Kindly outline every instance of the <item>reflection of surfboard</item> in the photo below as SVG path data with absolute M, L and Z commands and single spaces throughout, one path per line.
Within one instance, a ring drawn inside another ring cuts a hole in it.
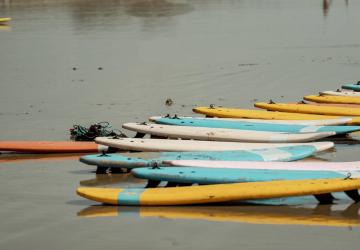
M 304 133 L 285 133 L 261 131 L 253 131 L 237 129 L 217 128 L 199 127 L 177 126 L 153 124 L 133 123 L 125 123 L 121 127 L 142 134 L 148 134 L 170 138 L 194 139 L 198 140 L 221 141 L 246 142 L 271 142 L 275 143 L 288 142 L 305 142 L 312 141 L 331 136 L 337 134 L 334 132 L 322 132 L 318 133 L 314 132 Z
M 360 109 L 352 109 L 345 107 L 323 106 L 303 104 L 294 104 L 278 103 L 274 104 L 270 103 L 256 103 L 255 105 L 256 107 L 265 109 L 273 111 L 288 112 L 323 115 L 330 115 L 353 116 L 360 116 Z
M 249 150 L 267 148 L 274 148 L 290 146 L 295 146 L 302 145 L 313 146 L 316 148 L 317 152 L 326 150 L 332 148 L 335 144 L 331 142 L 296 143 L 250 143 L 228 142 L 203 141 L 187 140 L 154 139 L 125 138 L 114 139 L 105 137 L 98 137 L 95 139 L 96 143 L 97 143 L 111 147 L 118 148 L 123 150 L 144 151 L 154 151 L 152 152 L 161 151 L 220 151 Z
M 360 188 L 360 179 L 319 179 L 317 180 L 300 180 L 260 182 L 212 185 L 164 188 L 97 188 L 77 187 L 77 194 L 88 199 L 108 204 L 119 205 L 183 205 L 235 201 L 240 200 L 263 199 L 282 197 L 326 194 L 328 193 L 354 190 Z
M 240 169 L 228 168 L 184 167 L 160 167 L 156 168 L 143 168 L 133 169 L 132 172 L 135 177 L 155 181 L 165 181 L 175 183 L 187 183 L 191 184 L 195 183 L 202 184 L 211 184 L 232 183 L 264 181 L 285 180 L 299 180 L 314 179 L 337 178 L 345 178 L 349 176 L 354 176 L 354 178 L 360 178 L 360 172 L 342 171 L 318 170 L 309 170 L 293 169 L 289 168 L 285 169 Z
M 311 101 L 319 103 L 332 103 L 351 104 L 360 104 L 360 97 L 358 96 L 320 96 L 310 95 L 304 97 L 304 100 Z
M 231 121 L 212 119 L 206 119 L 180 118 L 170 118 L 164 117 L 155 120 L 156 123 L 170 125 L 184 126 L 197 127 L 216 128 L 245 130 L 258 131 L 279 132 L 294 133 L 317 132 L 335 132 L 339 134 L 349 133 L 360 130 L 360 126 L 311 126 L 297 125 L 279 124 L 259 123 L 241 122 L 230 120 Z M 276 135 L 273 136 L 276 138 Z
M 5 151 L 27 153 L 78 153 L 99 152 L 106 151 L 108 147 L 99 146 L 93 142 L 63 141 L 0 141 L 0 151 Z
M 59 161 L 66 160 L 75 160 L 80 159 L 78 158 L 84 154 L 76 154 L 72 153 L 74 154 L 9 154 L 1 155 L 0 158 L 0 163 L 16 163 L 26 161 L 56 161 L 61 160 Z
M 329 115 L 304 114 L 288 112 L 276 112 L 260 110 L 252 110 L 235 108 L 213 107 L 198 107 L 193 109 L 194 112 L 206 115 L 211 117 L 232 118 L 249 118 L 253 119 L 282 120 L 319 120 L 328 119 L 343 118 L 345 117 Z M 360 123 L 360 118 L 352 117 L 349 123 L 356 124 Z
M 281 147 L 274 149 L 262 149 L 247 151 L 243 150 L 235 151 L 225 151 L 193 152 L 155 152 L 133 153 L 113 154 L 91 155 L 81 156 L 80 161 L 89 165 L 94 165 L 102 167 L 121 168 L 131 168 L 151 166 L 155 164 L 160 164 L 166 160 L 211 160 L 221 160 L 228 161 L 226 160 L 239 161 L 293 161 L 305 158 L 315 153 L 316 151 L 314 147 L 310 146 L 297 146 L 293 147 Z

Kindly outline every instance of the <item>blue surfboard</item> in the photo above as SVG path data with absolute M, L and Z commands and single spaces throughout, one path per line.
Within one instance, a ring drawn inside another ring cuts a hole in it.
M 100 167 L 121 168 L 131 168 L 152 166 L 156 164 L 160 165 L 164 160 L 217 160 L 240 161 L 293 161 L 302 159 L 313 155 L 316 151 L 316 147 L 305 145 L 298 145 L 300 146 L 283 147 L 268 149 L 247 150 L 229 151 L 190 152 L 165 152 L 143 153 L 113 154 L 101 154 L 81 156 L 80 161 L 89 165 L 95 165 Z
M 342 85 L 343 90 L 344 89 L 348 89 L 356 91 L 360 91 L 360 81 L 357 83 L 351 83 Z
M 159 167 L 155 168 L 149 167 L 147 168 L 140 168 L 132 170 L 133 175 L 138 178 L 156 181 L 165 181 L 177 183 L 187 183 L 191 184 L 195 183 L 202 184 L 217 184 L 228 183 L 251 182 L 285 180 L 300 180 L 313 179 L 336 178 L 347 178 L 349 173 L 345 172 L 327 171 L 291 170 L 280 170 L 246 169 L 225 169 L 203 168 L 181 167 Z
M 254 123 L 243 121 L 209 119 L 193 118 L 174 118 L 162 117 L 153 120 L 157 123 L 169 125 L 188 126 L 200 127 L 221 128 L 233 129 L 250 130 L 260 131 L 279 132 L 293 133 L 312 132 L 335 132 L 338 134 L 344 134 L 349 133 L 360 130 L 360 126 L 312 126 L 298 125 L 280 124 L 258 123 Z

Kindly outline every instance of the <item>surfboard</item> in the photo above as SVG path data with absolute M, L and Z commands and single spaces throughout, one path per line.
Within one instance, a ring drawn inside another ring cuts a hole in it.
M 221 184 L 198 186 L 175 187 L 163 188 L 104 188 L 78 187 L 76 191 L 78 195 L 88 199 L 107 204 L 116 205 L 151 206 L 162 205 L 181 205 L 200 204 L 243 200 L 262 199 L 297 196 L 326 194 L 328 193 L 355 190 L 360 189 L 360 179 L 342 179 L 327 179 L 305 180 L 288 180 L 264 182 L 237 183 L 235 184 Z
M 360 96 L 320 96 L 311 95 L 303 97 L 306 100 L 311 101 L 319 103 L 331 103 L 350 104 L 356 104 L 360 106 Z
M 266 103 L 256 103 L 255 105 L 256 107 L 274 111 L 289 112 L 299 113 L 327 115 L 331 115 L 354 116 L 359 116 L 360 114 L 360 109 L 352 109 L 345 107 L 332 107 L 334 106 L 329 107 L 313 105 L 303 104 L 290 104 L 278 103 L 274 104 Z
M 7 18 L 9 17 L 5 18 L 0 18 L 0 24 L 6 23 L 12 20 L 10 19 L 12 18 Z
M 247 169 L 270 170 L 296 170 L 319 171 L 356 171 L 360 171 L 360 161 L 350 162 L 297 162 L 251 162 L 243 161 L 241 162 L 229 160 L 230 161 L 215 160 L 211 161 L 205 160 L 185 160 L 165 160 L 164 163 L 172 166 L 185 167 L 211 168 L 230 169 Z
M 287 168 L 288 169 L 254 169 L 214 168 L 200 167 L 202 168 L 194 167 L 150 167 L 146 168 L 141 168 L 133 169 L 132 173 L 135 177 L 155 181 L 165 181 L 175 183 L 219 184 L 224 183 L 256 182 L 264 181 L 287 180 L 325 179 L 326 178 L 345 178 L 352 176 L 355 178 L 360 178 L 360 172 L 356 171 L 320 170 L 303 170 Z
M 89 155 L 80 157 L 80 162 L 90 165 L 94 165 L 102 167 L 121 168 L 128 168 L 145 167 L 159 165 L 164 161 L 181 160 L 204 160 L 239 161 L 293 161 L 302 159 L 311 156 L 316 152 L 316 148 L 312 146 L 295 146 L 293 147 L 281 147 L 274 149 L 256 149 L 249 151 L 244 150 L 234 151 L 187 152 L 157 152 L 135 153 L 111 154 Z
M 316 140 L 335 135 L 336 132 L 332 132 L 287 133 L 272 132 L 258 131 L 253 131 L 237 129 L 199 127 L 177 126 L 139 123 L 126 123 L 121 126 L 125 129 L 137 132 L 137 133 L 154 135 L 160 137 L 171 138 L 175 139 L 179 138 L 184 139 L 191 139 L 213 141 L 247 142 L 271 142 L 275 143 L 288 142 L 307 142 Z
M 132 218 L 151 218 L 182 219 L 197 220 L 213 222 L 226 222 L 237 223 L 260 224 L 294 225 L 317 226 L 342 227 L 360 227 L 360 222 L 359 209 L 360 203 L 357 203 L 348 205 L 340 204 L 301 206 L 257 206 L 246 204 L 242 204 L 238 206 L 185 206 L 163 207 L 150 207 L 152 206 L 137 208 L 132 210 L 128 206 L 126 209 L 116 206 L 104 206 L 96 205 L 90 206 L 78 212 L 77 216 L 88 218 L 105 217 L 116 217 L 118 216 Z
M 353 84 L 355 83 L 346 84 L 342 85 L 343 90 L 344 89 L 348 89 L 356 91 L 360 91 L 360 82 L 357 83 Z
M 337 134 L 344 134 L 354 132 L 360 130 L 360 126 L 314 126 L 294 125 L 278 124 L 260 123 L 256 123 L 220 120 L 212 119 L 203 119 L 181 118 L 170 118 L 164 117 L 155 120 L 156 123 L 161 124 L 169 125 L 186 126 L 197 127 L 216 128 L 229 129 L 248 130 L 257 131 L 278 132 L 295 133 L 318 132 L 334 132 Z
M 344 91 L 338 90 L 340 91 L 325 91 L 319 92 L 320 95 L 329 96 L 353 96 L 360 97 L 360 93 L 359 92 L 351 91 Z
M 105 146 L 98 145 L 94 142 L 65 141 L 0 141 L 0 151 L 6 151 L 24 153 L 83 153 L 100 152 L 107 151 L 109 147 L 103 147 Z
M 186 118 L 201 119 L 205 120 L 209 119 L 224 120 L 228 121 L 230 120 L 235 121 L 239 121 L 255 123 L 261 123 L 280 124 L 297 125 L 318 126 L 340 125 L 344 125 L 351 121 L 353 119 L 350 117 L 336 118 L 332 119 L 314 120 L 274 120 L 258 119 L 254 119 L 232 118 L 221 118 L 215 117 L 211 118 L 197 117 L 178 117 L 181 118 Z M 158 119 L 165 117 L 169 118 L 171 117 L 163 116 L 154 116 L 149 118 L 150 119 L 148 120 L 153 122 Z
M 353 104 L 337 103 L 324 103 L 309 101 L 300 101 L 302 102 L 292 103 L 289 104 L 302 104 L 313 105 L 320 106 L 341 107 L 356 108 L 360 108 L 360 105 L 358 104 Z
M 307 114 L 303 114 L 291 112 L 278 112 L 259 110 L 254 110 L 234 108 L 216 107 L 198 107 L 193 109 L 193 112 L 203 114 L 207 116 L 213 117 L 226 118 L 247 118 L 254 119 L 277 120 L 318 120 L 331 119 L 344 118 L 344 116 L 325 115 Z M 356 117 L 351 117 L 352 121 L 347 124 L 360 124 L 360 118 Z
M 250 143 L 228 142 L 203 141 L 189 140 L 181 140 L 159 139 L 151 139 L 129 138 L 122 138 L 114 139 L 106 137 L 98 137 L 95 139 L 96 143 L 108 146 L 125 150 L 140 151 L 150 151 L 154 152 L 161 151 L 221 151 L 248 150 L 268 148 L 274 148 L 303 145 L 313 146 L 320 152 L 334 147 L 334 143 L 330 142 L 297 143 Z

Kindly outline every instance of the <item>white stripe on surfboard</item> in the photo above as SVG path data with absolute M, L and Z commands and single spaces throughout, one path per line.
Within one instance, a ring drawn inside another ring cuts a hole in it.
M 300 170 L 319 171 L 323 170 L 348 172 L 349 171 L 360 171 L 360 161 L 352 162 L 253 162 L 225 161 L 218 161 L 196 160 L 174 160 L 170 161 L 165 161 L 163 162 L 175 166 L 180 166 L 208 168 L 218 168 L 241 169 L 252 169 L 275 170 Z

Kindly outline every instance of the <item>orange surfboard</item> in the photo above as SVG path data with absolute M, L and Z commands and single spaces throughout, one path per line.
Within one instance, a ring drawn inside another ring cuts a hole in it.
M 107 151 L 109 147 L 99 145 L 94 142 L 64 141 L 0 141 L 0 151 L 6 151 L 24 153 L 83 153 L 98 152 Z

